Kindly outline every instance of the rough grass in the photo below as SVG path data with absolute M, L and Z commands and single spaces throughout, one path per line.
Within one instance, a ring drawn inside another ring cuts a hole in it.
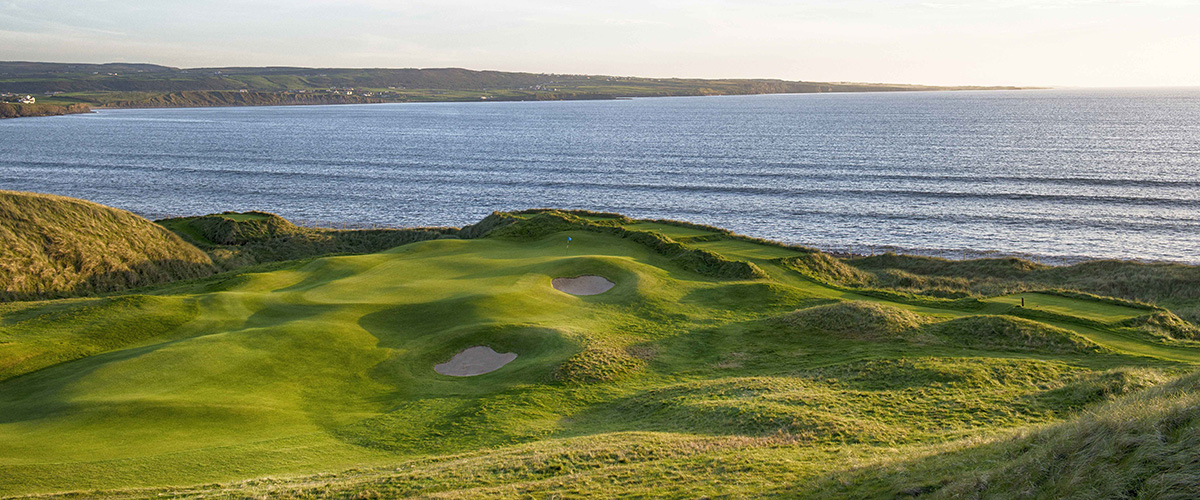
M 188 226 L 201 238 L 201 242 L 219 245 L 242 245 L 252 242 L 282 237 L 302 232 L 300 228 L 275 214 L 260 212 L 237 213 L 227 212 L 226 213 L 207 216 L 164 220 L 158 222 L 165 226 Z
M 1120 325 L 1148 335 L 1157 336 L 1173 340 L 1200 340 L 1200 327 L 1182 319 L 1170 311 L 1160 311 L 1147 316 L 1141 316 L 1125 320 Z
M 913 458 L 898 456 L 838 474 L 815 485 L 812 497 L 870 496 L 878 498 L 919 495 L 923 498 L 1055 498 L 1083 499 L 1102 498 L 1194 498 L 1200 485 L 1196 464 L 1200 433 L 1200 374 L 1192 374 L 1155 387 L 1131 392 L 1078 417 L 1056 425 L 982 443 L 965 443 L 940 453 L 929 453 Z
M 378 252 L 405 244 L 456 235 L 458 230 L 451 228 L 373 229 L 341 230 L 299 227 L 277 215 L 263 212 L 249 212 L 243 213 L 228 212 L 214 215 L 165 219 L 157 222 L 208 253 L 220 270 L 230 270 L 272 262 L 303 259 L 332 254 L 358 254 Z
M 0 301 L 49 298 L 109 292 L 175 280 L 207 276 L 215 271 L 211 259 L 203 252 L 161 227 L 131 213 L 72 198 L 41 194 L 0 191 L 0 296 Z
M 646 347 L 626 347 L 607 345 L 591 345 L 564 361 L 554 372 L 554 379 L 568 383 L 590 383 L 612 381 L 643 368 L 653 354 L 653 349 Z
M 925 320 L 910 311 L 874 302 L 858 301 L 848 301 L 802 309 L 781 317 L 779 321 L 790 330 L 800 333 L 830 334 L 852 339 L 867 340 L 885 340 L 899 338 L 915 331 Z
M 991 350 L 1017 350 L 1044 353 L 1085 352 L 1098 352 L 1105 351 L 1100 346 L 1068 330 L 1021 318 L 985 315 L 959 318 L 927 326 L 927 332 L 951 345 Z
M 920 293 L 955 293 L 987 296 L 1053 289 L 1081 292 L 1101 297 L 1108 297 L 1169 307 L 1176 310 L 1192 321 L 1200 321 L 1200 267 L 1171 263 L 1147 263 L 1107 260 L 1086 262 L 1067 266 L 1048 266 L 1014 258 L 955 261 L 938 258 L 885 254 L 875 256 L 849 259 L 845 263 L 871 275 L 864 279 L 861 275 L 845 284 L 885 287 Z

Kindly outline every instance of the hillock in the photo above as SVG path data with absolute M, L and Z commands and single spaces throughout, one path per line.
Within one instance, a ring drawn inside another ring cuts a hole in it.
M 892 306 L 873 302 L 857 301 L 848 301 L 802 309 L 788 314 L 780 318 L 780 322 L 790 330 L 806 333 L 832 334 L 857 339 L 887 340 L 898 338 L 912 332 L 924 322 L 922 318 L 912 312 Z
M 159 223 L 210 254 L 217 266 L 225 271 L 263 263 L 309 258 L 324 255 L 373 253 L 409 243 L 454 236 L 458 230 L 454 228 L 378 229 L 337 230 L 333 229 L 300 227 L 275 214 L 251 211 L 243 213 L 231 212 L 201 216 L 163 219 Z
M 6 191 L 0 191 L 0 294 L 0 300 L 20 300 L 81 295 L 115 291 L 169 281 L 207 276 L 215 271 L 212 261 L 205 253 L 164 228 L 131 213 L 81 200 L 51 195 Z

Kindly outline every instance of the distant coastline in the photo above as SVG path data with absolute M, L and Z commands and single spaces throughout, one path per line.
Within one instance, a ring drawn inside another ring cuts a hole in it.
M 413 69 L 357 69 L 272 67 L 250 68 L 177 68 L 148 64 L 79 64 L 0 61 L 0 92 L 36 95 L 39 103 L 70 107 L 79 104 L 97 108 L 159 108 L 443 102 L 606 100 L 622 98 L 688 96 L 850 92 L 882 92 L 944 90 L 1020 90 L 1034 87 L 994 86 L 939 86 L 900 84 L 790 81 L 773 79 L 690 79 L 479 71 L 456 68 Z M 61 113 L 45 112 L 26 116 Z

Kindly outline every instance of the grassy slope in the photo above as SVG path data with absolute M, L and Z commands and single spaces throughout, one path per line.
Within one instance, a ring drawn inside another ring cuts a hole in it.
M 160 282 L 209 275 L 213 270 L 211 259 L 204 253 L 163 228 L 130 213 L 77 199 L 48 195 L 7 191 L 0 191 L 0 284 L 0 300 L 6 300 L 74 295 L 117 290 Z
M 0 494 L 139 487 L 105 494 L 117 497 L 170 495 L 370 498 L 372 494 L 453 496 L 730 495 L 794 494 L 891 497 L 910 490 L 954 492 L 998 456 L 1025 457 L 1041 448 L 1011 444 L 1013 435 L 1067 432 L 1043 425 L 1073 421 L 1082 409 L 1162 381 L 1200 362 L 1200 348 L 1154 342 L 1121 330 L 1130 307 L 1079 298 L 1057 297 L 1055 316 L 1027 318 L 1012 303 L 951 301 L 865 293 L 812 280 L 781 263 L 801 251 L 677 226 L 628 223 L 628 229 L 660 231 L 728 258 L 752 261 L 768 278 L 743 280 L 714 278 L 661 242 L 647 246 L 627 234 L 530 218 L 501 232 L 511 236 L 417 242 L 372 255 L 332 257 L 159 289 L 146 296 L 10 304 L 0 311 L 0 346 L 42 345 L 44 359 L 75 360 L 49 365 L 10 364 L 0 383 Z M 498 372 L 468 379 L 439 376 L 430 368 L 463 348 L 482 343 L 521 356 Z M 601 273 L 618 284 L 611 292 L 593 297 L 572 297 L 549 288 L 551 277 Z M 79 327 L 107 317 L 158 325 L 135 336 L 80 332 Z M 81 360 L 64 339 L 70 334 L 99 339 Z M 302 475 L 192 488 L 154 488 L 256 477 Z M 942 450 L 959 454 L 960 462 L 935 458 Z M 1163 418 L 1150 407 L 1139 419 Z M 994 490 L 1002 497 L 1026 485 Z M 621 219 L 588 217 L 612 225 Z M 847 314 L 860 321 L 844 329 Z

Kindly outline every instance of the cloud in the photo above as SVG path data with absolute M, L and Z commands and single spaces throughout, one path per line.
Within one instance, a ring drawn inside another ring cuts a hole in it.
M 580 2 L 435 0 L 91 0 L 0 0 L 0 59 L 100 62 L 137 60 L 175 66 L 272 65 L 402 67 L 448 66 L 539 72 L 708 77 L 747 77 L 961 84 L 1021 84 L 1124 85 L 1159 82 L 1198 84 L 1194 61 L 1200 60 L 1200 43 L 1191 43 L 1200 21 L 1200 2 L 1180 0 L 685 0 Z

